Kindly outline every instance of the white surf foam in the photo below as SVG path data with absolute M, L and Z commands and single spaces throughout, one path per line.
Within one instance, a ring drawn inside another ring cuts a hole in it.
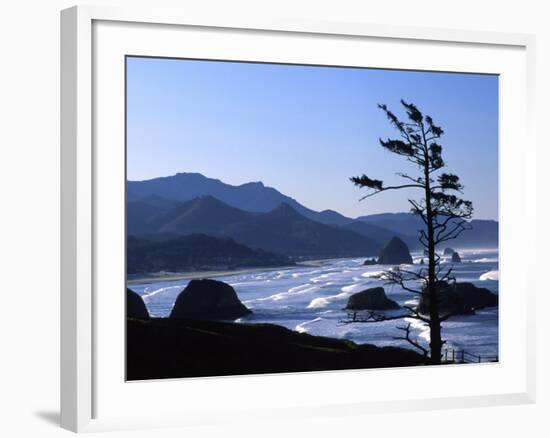
M 299 324 L 295 327 L 295 331 L 299 332 L 300 333 L 305 333 L 308 331 L 307 326 L 318 322 L 322 320 L 324 318 L 318 317 L 312 320 L 303 322 L 304 323 Z
M 182 286 L 178 285 L 176 286 L 170 286 L 157 289 L 153 289 L 153 290 L 149 292 L 150 288 L 146 288 L 141 296 L 144 301 L 148 301 L 148 300 L 156 295 L 167 292 L 171 290 L 177 289 L 178 290 L 183 290 Z
M 333 272 L 328 272 L 330 273 L 326 273 L 319 276 L 310 278 L 310 281 L 314 283 L 318 283 L 326 281 L 331 277 L 333 277 L 339 273 Z
M 341 290 L 343 292 L 347 293 L 351 293 L 360 292 L 360 291 L 365 289 L 365 284 L 357 283 L 358 284 L 354 284 L 342 287 Z
M 486 257 L 482 258 L 473 260 L 474 263 L 496 263 L 498 262 L 498 258 L 489 258 Z
M 307 282 L 306 284 L 293 287 L 286 291 L 277 293 L 266 297 L 259 298 L 243 301 L 245 304 L 249 303 L 265 301 L 279 301 L 287 298 L 293 296 L 308 293 L 312 293 L 317 291 L 320 289 L 318 286 L 314 286 Z
M 313 299 L 307 307 L 308 309 L 322 308 L 326 307 L 335 300 L 342 299 L 349 297 L 352 294 L 349 292 L 342 292 L 342 293 L 335 295 L 326 297 L 322 297 Z
M 497 270 L 491 270 L 481 275 L 479 278 L 481 281 L 485 281 L 489 280 L 494 281 L 498 281 L 499 279 L 499 271 Z
M 430 342 L 430 331 L 429 326 L 425 323 L 415 318 L 405 318 L 406 323 L 411 323 L 411 328 L 415 330 L 418 330 L 419 332 L 418 336 L 423 339 L 428 343 Z
M 314 298 L 310 303 L 307 307 L 307 308 L 312 309 L 319 308 L 323 308 L 329 305 L 331 301 L 327 298 Z
M 309 270 L 300 271 L 292 273 L 292 278 L 297 278 L 308 275 L 313 275 L 318 274 L 323 272 L 323 270 L 316 269 L 310 270 L 312 269 L 307 269 Z

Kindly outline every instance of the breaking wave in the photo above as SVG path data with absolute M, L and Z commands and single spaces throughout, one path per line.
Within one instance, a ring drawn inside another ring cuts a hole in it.
M 304 323 L 298 324 L 295 328 L 295 330 L 300 333 L 307 333 L 308 329 L 307 328 L 308 325 L 313 324 L 322 320 L 324 318 L 318 317 L 312 320 L 303 322 Z
M 481 275 L 479 278 L 481 281 L 485 281 L 489 280 L 494 281 L 498 281 L 499 279 L 499 271 L 497 270 L 492 270 Z

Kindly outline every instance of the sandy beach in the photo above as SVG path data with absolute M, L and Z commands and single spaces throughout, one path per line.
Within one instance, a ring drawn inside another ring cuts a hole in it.
M 320 266 L 332 259 L 321 259 L 319 260 L 311 260 L 298 262 L 294 265 L 290 265 L 274 267 L 255 267 L 232 270 L 215 270 L 193 271 L 177 273 L 171 272 L 162 272 L 146 274 L 136 274 L 135 278 L 127 278 L 127 285 L 136 284 L 140 284 L 161 281 L 169 281 L 188 280 L 204 278 L 211 278 L 248 273 L 263 271 L 274 271 L 284 269 L 294 268 L 302 266 Z

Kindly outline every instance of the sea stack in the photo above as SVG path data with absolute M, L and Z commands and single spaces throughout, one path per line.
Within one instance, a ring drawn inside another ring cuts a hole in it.
M 459 254 L 457 252 L 453 252 L 451 261 L 453 262 L 451 263 L 461 263 L 461 259 Z
M 126 306 L 126 310 L 127 318 L 131 318 L 145 320 L 149 319 L 149 314 L 142 298 L 136 293 L 128 288 L 127 289 Z
M 498 306 L 498 296 L 485 288 L 479 288 L 471 283 L 454 283 L 440 282 L 437 287 L 437 291 L 439 298 L 439 314 L 453 313 L 460 314 L 469 314 L 481 308 Z M 423 294 L 420 299 L 418 310 L 422 314 L 428 314 L 429 310 L 429 295 Z
M 345 310 L 352 310 L 356 311 L 365 310 L 388 310 L 397 309 L 400 307 L 397 303 L 386 296 L 384 288 L 380 287 L 376 287 L 374 288 L 370 288 L 354 294 L 349 297 Z
M 363 264 L 363 265 L 368 266 L 372 265 L 376 265 L 377 263 L 376 259 L 373 257 L 374 258 L 366 259 Z
M 378 260 L 378 264 L 391 264 L 395 265 L 400 264 L 412 264 L 412 258 L 410 254 L 408 246 L 398 237 L 394 236 L 384 247 L 381 251 Z
M 252 313 L 246 306 L 241 303 L 233 287 L 223 282 L 209 279 L 201 279 L 197 280 L 191 280 L 187 286 L 178 296 L 169 318 L 203 320 L 233 320 Z

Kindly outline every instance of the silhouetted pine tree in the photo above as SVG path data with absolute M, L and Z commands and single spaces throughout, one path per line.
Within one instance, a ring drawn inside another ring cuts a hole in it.
M 352 177 L 351 181 L 358 187 L 370 190 L 361 200 L 392 190 L 417 189 L 420 193 L 420 198 L 408 200 L 412 212 L 421 218 L 425 228 L 419 230 L 419 241 L 426 250 L 428 263 L 417 271 L 413 270 L 396 269 L 386 272 L 384 276 L 388 284 L 397 284 L 407 291 L 419 295 L 426 295 L 429 303 L 429 315 L 420 314 L 417 309 L 406 305 L 407 314 L 395 317 L 387 317 L 370 311 L 366 317 L 346 322 L 375 322 L 406 317 L 418 319 L 428 324 L 430 331 L 429 351 L 410 336 L 410 324 L 397 328 L 405 332 L 404 339 L 423 352 L 431 364 L 440 364 L 443 342 L 441 335 L 441 323 L 454 314 L 440 314 L 437 288 L 439 283 L 453 281 L 452 266 L 445 269 L 440 265 L 440 257 L 434 252 L 437 245 L 457 237 L 470 226 L 466 219 L 471 218 L 473 211 L 472 203 L 457 196 L 456 193 L 462 193 L 463 187 L 456 174 L 442 172 L 445 165 L 439 140 L 444 133 L 443 129 L 435 124 L 431 117 L 423 115 L 415 105 L 401 100 L 407 116 L 407 121 L 402 121 L 384 105 L 378 105 L 399 134 L 399 138 L 393 139 L 379 140 L 382 147 L 416 165 L 419 173 L 413 175 L 398 173 L 406 182 L 401 185 L 384 185 L 382 180 L 373 179 L 366 175 Z

